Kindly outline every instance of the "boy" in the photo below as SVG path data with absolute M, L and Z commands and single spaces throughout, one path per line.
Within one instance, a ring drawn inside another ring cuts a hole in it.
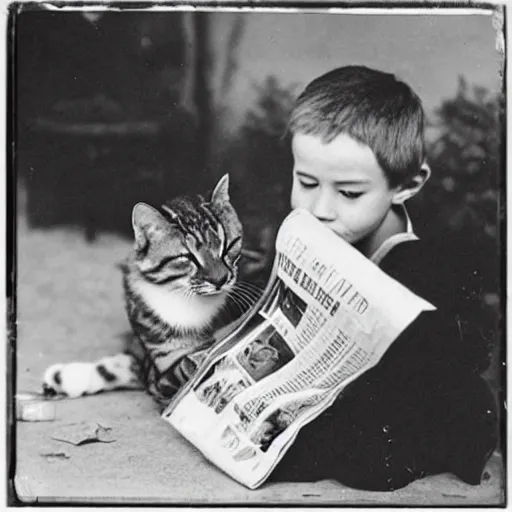
M 479 355 L 469 347 L 468 333 L 461 328 L 457 298 L 439 278 L 442 262 L 440 251 L 419 241 L 415 236 L 403 202 L 418 193 L 431 173 L 426 164 L 423 135 L 423 113 L 421 102 L 408 86 L 391 75 L 359 66 L 350 66 L 333 70 L 313 81 L 298 98 L 289 123 L 294 161 L 291 207 L 306 209 L 338 235 L 348 241 L 392 277 L 437 307 L 437 311 L 424 313 L 396 339 L 379 363 L 346 388 L 334 404 L 318 418 L 303 428 L 270 477 L 274 481 L 309 481 L 333 479 L 352 487 L 375 490 L 394 490 L 431 473 L 452 472 L 467 483 L 480 483 L 483 468 L 496 444 L 496 415 L 493 397 L 479 374 L 482 369 Z M 195 367 L 187 357 L 179 364 L 186 380 Z
M 403 203 L 417 193 L 429 177 L 430 171 L 426 165 L 423 135 L 423 112 L 420 100 L 408 86 L 391 75 L 359 66 L 347 66 L 327 73 L 309 84 L 296 102 L 289 123 L 294 161 L 291 207 L 306 209 L 338 235 L 345 239 L 392 277 L 437 306 L 437 311 L 424 313 L 393 343 L 378 365 L 347 387 L 332 407 L 303 429 L 272 475 L 271 480 L 312 481 L 332 478 L 352 487 L 376 490 L 393 490 L 425 475 L 451 471 L 467 483 L 478 484 L 485 464 L 496 444 L 496 415 L 493 397 L 478 373 L 479 363 L 465 343 L 454 311 L 456 300 L 435 278 L 441 254 L 433 254 L 415 236 Z

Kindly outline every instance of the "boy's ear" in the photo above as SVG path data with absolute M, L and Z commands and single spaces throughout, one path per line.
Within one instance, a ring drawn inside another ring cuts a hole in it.
M 430 176 L 431 172 L 430 168 L 426 162 L 424 162 L 421 167 L 418 173 L 411 179 L 409 183 L 398 188 L 391 202 L 396 205 L 403 204 L 407 200 L 411 198 L 417 194 L 428 180 Z

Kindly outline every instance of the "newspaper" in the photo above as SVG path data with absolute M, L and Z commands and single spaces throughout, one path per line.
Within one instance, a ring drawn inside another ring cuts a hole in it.
M 269 282 L 261 299 L 232 332 L 212 349 L 190 382 L 182 389 L 162 416 L 210 460 L 234 479 L 251 489 L 257 488 L 265 481 L 296 437 L 300 428 L 315 418 L 331 405 L 345 386 L 376 364 L 398 335 L 424 310 L 434 310 L 433 306 L 387 275 L 350 245 L 337 236 L 306 211 L 294 210 L 282 223 L 276 241 L 276 257 Z

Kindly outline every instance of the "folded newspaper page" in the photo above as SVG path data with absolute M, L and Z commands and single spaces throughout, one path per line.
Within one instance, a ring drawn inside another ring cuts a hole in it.
M 215 345 L 192 378 L 163 413 L 163 417 L 211 461 L 234 479 L 252 490 L 264 482 L 295 439 L 300 428 L 318 416 L 332 404 L 344 387 L 376 364 L 395 339 L 421 312 L 436 308 L 387 275 L 350 245 L 337 236 L 306 211 L 294 210 L 282 223 L 276 241 L 276 257 L 270 279 L 263 296 L 232 333 Z

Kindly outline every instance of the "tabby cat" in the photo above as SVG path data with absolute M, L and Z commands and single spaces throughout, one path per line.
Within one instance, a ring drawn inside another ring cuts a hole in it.
M 144 203 L 137 204 L 133 210 L 132 221 L 135 238 L 134 248 L 123 266 L 123 278 L 126 308 L 134 336 L 125 353 L 107 357 L 93 363 L 79 363 L 57 364 L 48 368 L 44 374 L 43 391 L 45 395 L 63 394 L 73 397 L 121 388 L 145 388 L 163 405 L 167 404 L 177 390 L 188 378 L 213 342 L 213 326 L 235 284 L 242 243 L 242 227 L 228 195 L 229 177 L 221 177 L 208 202 L 202 195 L 178 197 L 166 203 L 158 210 Z

